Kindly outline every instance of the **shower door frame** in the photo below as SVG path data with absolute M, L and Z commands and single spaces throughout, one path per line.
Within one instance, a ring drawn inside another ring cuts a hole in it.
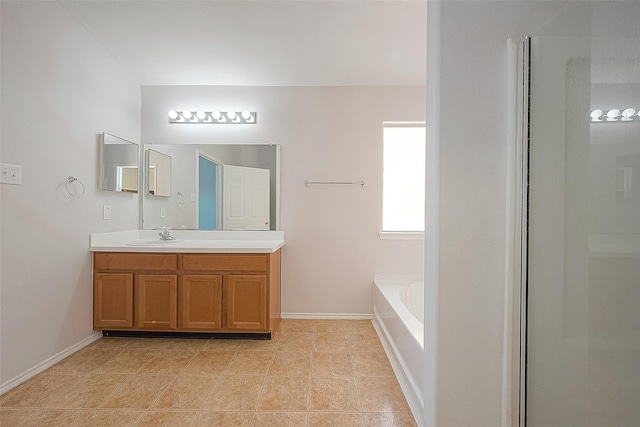
M 526 423 L 527 319 L 528 272 L 529 202 L 529 153 L 530 141 L 529 130 L 530 84 L 530 55 L 531 37 L 511 41 L 513 60 L 511 96 L 510 139 L 513 143 L 508 150 L 508 196 L 510 209 L 507 215 L 507 228 L 511 236 L 507 251 L 507 296 L 508 306 L 505 316 L 505 353 L 510 363 L 505 365 L 505 380 L 504 387 L 506 391 L 503 401 L 503 426 L 508 425 L 525 427 Z
M 527 36 L 522 43 L 522 101 L 520 114 L 522 122 L 520 128 L 522 133 L 520 146 L 521 166 L 521 187 L 520 204 L 522 212 L 520 214 L 520 265 L 518 266 L 521 283 L 520 288 L 520 303 L 519 307 L 520 323 L 520 334 L 519 347 L 520 351 L 519 370 L 519 426 L 526 427 L 526 386 L 527 348 L 528 266 L 529 208 L 529 181 L 530 173 L 529 164 L 530 142 L 529 124 L 530 112 L 530 63 L 531 59 L 530 52 L 531 39 Z

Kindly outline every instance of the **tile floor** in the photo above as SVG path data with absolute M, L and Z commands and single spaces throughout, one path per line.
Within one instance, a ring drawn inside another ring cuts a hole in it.
M 415 422 L 371 322 L 364 320 L 302 320 L 284 319 L 277 334 L 272 341 L 120 338 L 102 338 L 0 397 L 0 426 L 154 426 L 310 426 L 416 426 Z

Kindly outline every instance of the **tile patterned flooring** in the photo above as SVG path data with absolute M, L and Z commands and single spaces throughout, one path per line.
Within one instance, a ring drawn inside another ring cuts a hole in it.
M 371 322 L 366 320 L 305 320 L 283 319 L 279 330 L 271 341 L 125 338 L 102 338 L 67 358 L 0 397 L 0 426 L 110 426 L 199 426 L 302 426 L 306 427 L 325 426 L 417 426 Z

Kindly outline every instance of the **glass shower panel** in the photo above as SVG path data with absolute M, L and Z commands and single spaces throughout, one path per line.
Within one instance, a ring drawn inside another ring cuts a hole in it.
M 567 427 L 640 426 L 640 116 L 640 39 L 605 37 L 540 37 L 531 38 L 530 121 L 530 185 L 528 264 L 526 422 L 531 427 Z M 634 115 L 624 118 L 614 111 L 607 119 L 607 111 L 633 109 Z M 592 110 L 603 110 L 603 115 L 592 114 Z

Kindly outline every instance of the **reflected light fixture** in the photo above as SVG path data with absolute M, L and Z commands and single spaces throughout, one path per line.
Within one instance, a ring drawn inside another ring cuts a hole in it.
M 612 109 L 607 112 L 607 121 L 617 121 L 617 120 L 620 115 L 620 110 L 616 109 Z
M 593 110 L 590 115 L 592 122 L 598 122 L 602 121 L 601 118 L 603 114 L 603 111 L 599 109 L 595 109 L 597 110 Z
M 636 113 L 635 109 L 631 108 L 626 108 L 622 113 L 622 121 L 632 121 L 633 119 L 634 114 Z
M 609 110 L 595 109 L 590 112 L 590 118 L 592 123 L 604 123 L 627 122 L 640 122 L 640 111 L 633 108 L 619 109 L 614 108 Z
M 178 110 L 169 110 L 168 113 L 169 123 L 209 124 L 257 124 L 257 112 L 252 112 L 245 110 L 240 112 L 231 110 L 227 111 L 220 111 L 216 110 L 210 111 L 205 111 L 199 110 L 194 113 L 190 110 L 176 111 Z

